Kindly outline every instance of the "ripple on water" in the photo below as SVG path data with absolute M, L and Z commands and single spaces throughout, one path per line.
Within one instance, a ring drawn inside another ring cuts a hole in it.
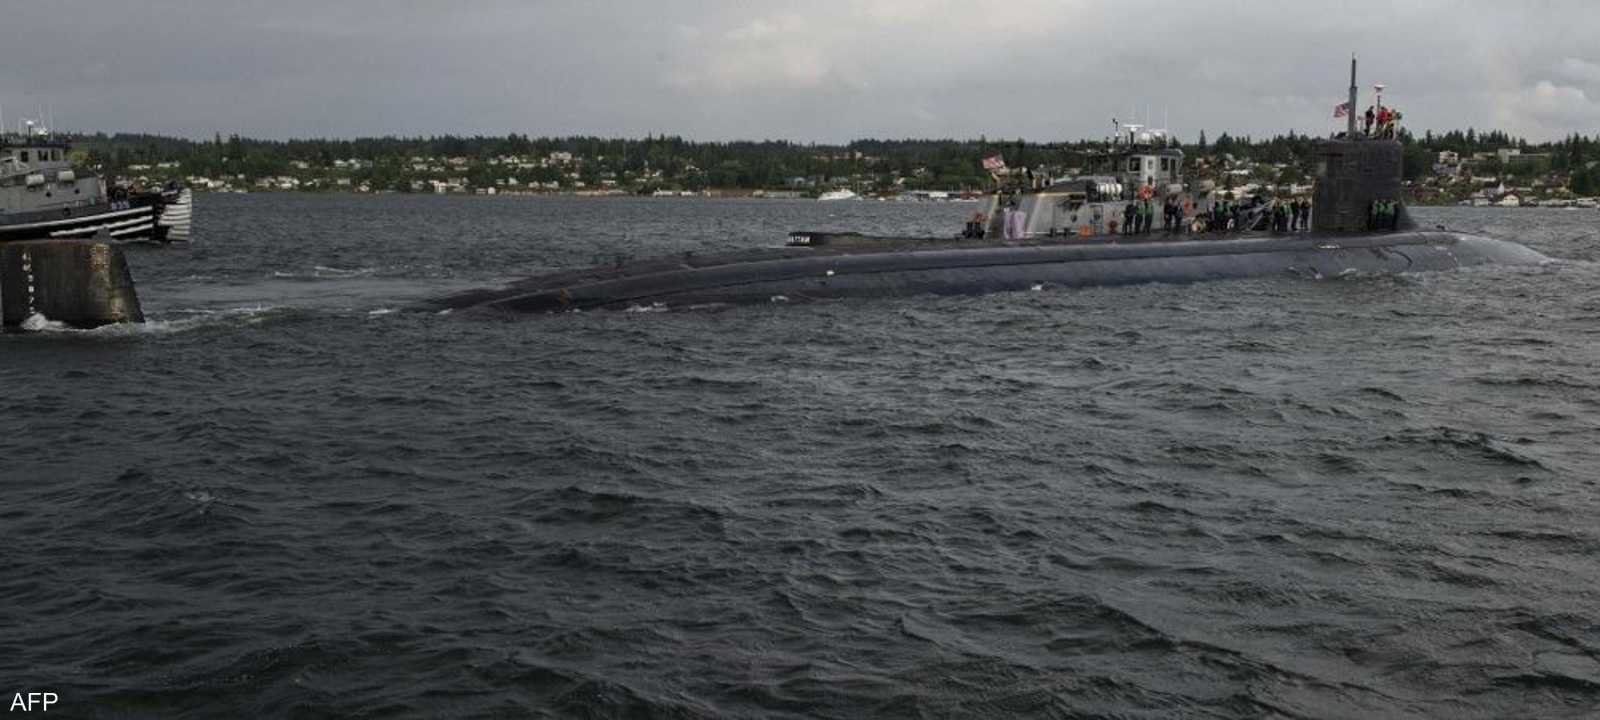
M 1572 717 L 1600 698 L 1594 477 L 1600 381 L 1590 342 L 1600 275 L 1586 240 L 1591 214 L 1419 209 L 1451 228 L 1528 236 L 1551 255 L 1586 259 L 1549 268 L 1308 281 L 1293 278 L 950 298 L 933 297 L 531 317 L 385 312 L 427 297 L 609 256 L 709 252 L 764 244 L 795 227 L 839 226 L 894 233 L 941 233 L 971 215 L 971 205 L 399 197 L 203 196 L 208 243 L 129 253 L 154 324 L 0 338 L 0 481 L 0 673 L 19 687 L 57 687 L 75 715 L 179 716 L 1162 717 Z

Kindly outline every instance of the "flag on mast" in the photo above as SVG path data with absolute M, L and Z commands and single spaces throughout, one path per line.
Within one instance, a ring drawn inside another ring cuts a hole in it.
M 1349 101 L 1336 106 L 1333 115 L 1334 118 L 1343 118 L 1348 116 L 1352 109 Z
M 983 159 L 982 166 L 986 171 L 993 172 L 1001 171 L 1006 169 L 1006 165 L 1001 155 L 996 155 Z

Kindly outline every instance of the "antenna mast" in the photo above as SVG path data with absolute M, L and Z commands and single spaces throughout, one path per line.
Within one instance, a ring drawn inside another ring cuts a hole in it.
M 1347 138 L 1355 138 L 1357 125 L 1356 116 L 1358 112 L 1357 104 L 1358 92 L 1356 75 L 1357 71 L 1357 60 L 1353 53 L 1351 63 L 1351 75 L 1349 91 L 1349 110 L 1347 114 L 1348 125 L 1347 130 Z

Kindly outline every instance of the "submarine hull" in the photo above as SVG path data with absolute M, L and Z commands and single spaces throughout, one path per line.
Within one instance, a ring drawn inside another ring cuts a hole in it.
M 1041 286 L 1062 288 L 1155 283 L 1182 283 L 1291 274 L 1311 278 L 1358 273 L 1394 273 L 1440 271 L 1489 264 L 1531 265 L 1549 261 L 1544 255 L 1516 243 L 1446 231 L 1404 231 L 1360 236 L 1310 234 L 1093 244 L 1069 242 L 941 248 L 926 239 L 913 248 L 827 250 L 823 248 L 785 248 L 700 258 L 666 259 L 532 277 L 497 290 L 481 290 L 431 300 L 418 309 L 451 310 L 477 307 L 519 312 L 544 312 L 654 304 L 755 303 L 835 298 L 973 294 L 1025 290 Z

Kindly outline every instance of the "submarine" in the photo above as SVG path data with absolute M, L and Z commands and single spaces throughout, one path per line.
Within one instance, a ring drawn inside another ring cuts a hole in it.
M 784 245 L 707 255 L 689 254 L 546 273 L 496 287 L 431 298 L 412 309 L 443 312 L 476 308 L 533 313 L 641 306 L 789 302 L 840 298 L 968 294 L 1146 283 L 1183 283 L 1291 274 L 1314 279 L 1352 274 L 1444 271 L 1478 265 L 1538 265 L 1550 258 L 1515 242 L 1441 229 L 1421 229 L 1401 200 L 1403 149 L 1391 131 L 1356 130 L 1356 62 L 1352 58 L 1348 129 L 1321 142 L 1321 161 L 1305 221 L 1290 229 L 1277 202 L 1234 203 L 1230 194 L 1202 184 L 1186 185 L 1181 174 L 1183 155 L 1161 132 L 1119 131 L 1109 147 L 1091 157 L 1087 174 L 997 190 L 991 197 L 986 219 L 975 219 L 960 237 L 883 237 L 844 232 L 792 232 Z M 1117 222 L 1153 205 L 1174 208 L 1158 232 L 1143 226 L 1132 235 Z

